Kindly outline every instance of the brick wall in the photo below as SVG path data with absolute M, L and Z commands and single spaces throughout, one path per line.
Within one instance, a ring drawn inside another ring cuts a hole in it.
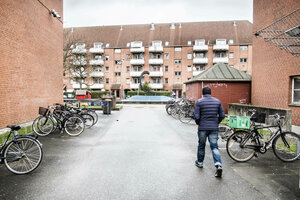
M 62 35 L 63 29 L 62 24 L 55 18 L 50 15 L 48 10 L 43 7 L 38 1 L 19 1 L 3 0 L 0 5 L 0 64 L 0 128 L 4 127 L 8 124 L 15 124 L 27 122 L 32 120 L 38 115 L 38 106 L 46 106 L 55 102 L 62 102 L 62 90 L 63 86 L 62 75 L 62 51 L 63 39 Z M 44 4 L 51 9 L 55 9 L 62 17 L 62 0 L 43 0 Z
M 289 106 L 291 103 L 291 97 L 292 93 L 291 88 L 291 76 L 300 75 L 300 58 L 293 56 L 290 54 L 269 42 L 264 41 L 261 37 L 257 37 L 253 36 L 253 54 L 252 77 L 252 102 L 254 105 L 278 108 L 292 109 L 292 121 L 294 125 L 300 125 L 300 107 Z M 254 16 L 253 33 L 261 29 L 300 7 L 300 0 L 288 0 L 284 1 L 278 0 L 266 0 L 262 1 L 258 0 L 254 0 Z
M 220 100 L 226 113 L 227 113 L 228 109 L 228 104 L 231 103 L 240 103 L 241 101 L 244 103 L 250 103 L 251 97 L 251 83 L 249 82 L 203 82 L 203 87 L 208 86 L 211 88 L 212 92 L 212 96 Z M 190 99 L 194 101 L 202 97 L 202 83 L 200 82 L 196 82 L 198 83 L 187 84 L 187 88 L 189 88 L 186 93 L 187 97 L 187 99 Z

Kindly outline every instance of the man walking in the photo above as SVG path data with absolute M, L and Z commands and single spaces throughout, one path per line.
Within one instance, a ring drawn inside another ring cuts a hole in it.
M 205 155 L 205 148 L 207 136 L 210 143 L 210 147 L 212 151 L 214 163 L 216 170 L 215 177 L 222 177 L 222 163 L 217 141 L 218 141 L 218 126 L 221 121 L 225 118 L 224 110 L 221 103 L 218 99 L 211 97 L 211 87 L 203 87 L 202 92 L 203 98 L 197 100 L 195 107 L 194 115 L 196 123 L 198 126 L 198 143 L 197 160 L 195 161 L 195 165 L 200 168 L 202 168 Z

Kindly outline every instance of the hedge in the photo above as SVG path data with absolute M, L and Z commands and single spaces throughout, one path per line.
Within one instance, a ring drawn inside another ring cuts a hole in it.
M 171 92 L 169 91 L 152 91 L 158 93 L 157 95 L 151 93 L 147 93 L 143 91 L 139 91 L 139 95 L 142 96 L 171 96 Z M 130 96 L 134 96 L 138 95 L 138 91 L 128 91 L 127 93 L 127 97 L 128 95 Z
M 91 93 L 91 98 L 94 99 L 98 99 L 102 97 L 102 95 L 105 95 L 110 93 L 107 91 L 90 91 Z

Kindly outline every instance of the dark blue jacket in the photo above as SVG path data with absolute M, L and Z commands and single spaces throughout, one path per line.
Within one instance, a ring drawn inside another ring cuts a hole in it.
M 221 103 L 218 99 L 211 97 L 211 95 L 207 94 L 203 96 L 203 98 L 197 100 L 195 107 L 194 115 L 196 123 L 199 125 L 197 130 L 218 130 L 218 125 L 225 117 L 224 110 Z

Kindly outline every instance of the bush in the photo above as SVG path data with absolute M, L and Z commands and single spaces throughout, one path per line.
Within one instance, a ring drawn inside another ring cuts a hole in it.
M 91 91 L 91 98 L 94 99 L 100 99 L 102 96 L 103 95 L 109 94 L 109 92 L 107 91 Z
M 152 91 L 158 93 L 157 95 L 151 93 L 147 93 L 143 91 L 139 91 L 139 95 L 142 96 L 171 96 L 171 92 L 169 91 Z M 127 95 L 131 96 L 135 96 L 138 95 L 138 91 L 129 91 L 128 90 Z

